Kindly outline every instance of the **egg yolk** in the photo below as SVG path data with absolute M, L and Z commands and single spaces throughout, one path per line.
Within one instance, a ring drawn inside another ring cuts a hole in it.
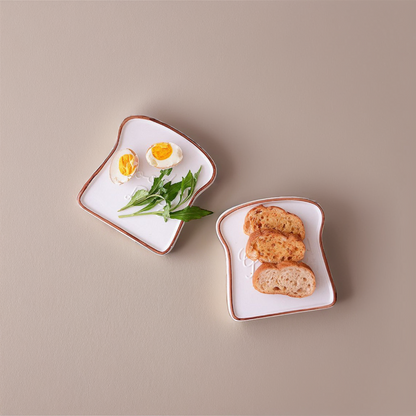
M 121 156 L 119 160 L 119 169 L 121 174 L 125 176 L 129 176 L 133 174 L 135 169 L 135 167 L 133 163 L 134 156 L 130 154 L 126 154 L 122 156 Z
M 158 143 L 152 147 L 152 153 L 155 159 L 160 160 L 164 160 L 170 157 L 172 153 L 172 146 L 168 143 L 167 143 L 161 142 L 163 143 Z

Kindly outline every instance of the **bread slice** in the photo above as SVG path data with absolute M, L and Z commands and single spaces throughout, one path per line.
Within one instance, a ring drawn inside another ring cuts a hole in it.
M 275 229 L 286 234 L 292 233 L 299 236 L 303 240 L 305 237 L 305 231 L 303 223 L 299 217 L 276 206 L 266 207 L 262 205 L 259 205 L 248 212 L 245 218 L 243 229 L 245 234 L 249 235 L 255 231 L 263 229 Z
M 311 268 L 302 262 L 285 261 L 277 264 L 262 264 L 255 272 L 253 276 L 253 285 L 256 290 L 262 293 L 269 294 L 278 294 L 287 295 L 291 297 L 300 298 L 312 295 L 315 290 L 316 284 L 315 276 Z
M 246 247 L 246 254 L 249 259 L 253 260 L 259 260 L 265 263 L 276 263 L 289 260 L 298 261 L 303 259 L 305 252 L 305 245 L 299 236 L 292 234 L 286 235 L 276 230 L 266 229 L 253 232 L 249 238 Z

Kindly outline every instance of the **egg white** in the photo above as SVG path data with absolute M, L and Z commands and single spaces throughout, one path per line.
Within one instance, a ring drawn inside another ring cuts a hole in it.
M 174 143 L 169 142 L 172 148 L 172 154 L 167 158 L 163 160 L 159 160 L 154 157 L 152 151 L 153 146 L 149 148 L 146 154 L 146 159 L 150 165 L 157 168 L 164 169 L 172 167 L 178 164 L 182 160 L 183 156 L 182 151 L 180 147 Z
M 111 181 L 116 184 L 120 185 L 125 183 L 130 180 L 136 171 L 139 165 L 139 160 L 135 152 L 130 149 L 123 149 L 118 151 L 114 154 L 113 158 L 110 164 L 110 168 L 109 172 Z M 119 159 L 124 155 L 133 155 L 134 159 L 137 163 L 136 167 L 131 175 L 127 176 L 123 175 L 120 171 L 119 166 Z

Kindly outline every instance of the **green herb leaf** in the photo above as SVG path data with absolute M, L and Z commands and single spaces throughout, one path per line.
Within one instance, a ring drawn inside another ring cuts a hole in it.
M 162 216 L 163 216 L 165 222 L 167 222 L 170 217 L 170 204 L 166 204 L 163 210 Z
M 172 168 L 165 170 L 161 170 L 160 173 L 159 177 L 155 178 L 154 179 L 153 184 L 149 192 L 150 195 L 155 194 L 162 186 L 163 188 L 163 180 L 164 176 L 169 176 L 172 170 Z
M 211 215 L 213 212 L 194 206 L 190 206 L 178 211 L 174 211 L 170 213 L 170 218 L 172 219 L 176 219 L 187 222 L 193 220 L 201 218 L 208 215 Z
M 161 170 L 161 174 L 166 175 L 164 176 L 169 176 L 172 171 L 173 168 L 168 168 L 170 169 Z
M 180 193 L 179 200 L 173 209 L 177 208 L 184 203 L 186 199 L 189 194 L 189 189 L 187 188 L 191 188 L 194 178 L 191 172 L 192 171 L 188 171 L 188 174 L 184 177 L 180 183 Z
M 132 197 L 128 204 L 126 205 L 118 211 L 122 211 L 133 206 L 137 206 L 141 204 L 147 197 L 149 194 L 149 192 L 145 190 L 138 190 Z
M 197 182 L 202 166 L 200 168 L 195 174 L 192 178 L 191 184 L 189 192 L 187 196 L 182 202 L 182 204 L 186 203 L 192 196 L 194 193 Z
M 170 203 L 175 199 L 179 192 L 181 188 L 181 182 L 177 182 L 168 186 L 165 185 L 164 189 L 166 189 L 166 193 L 164 196 L 165 199 L 167 203 Z
M 182 179 L 181 186 L 181 192 L 180 199 L 182 202 L 183 196 L 185 194 L 185 190 L 191 187 L 194 180 L 194 178 L 191 171 L 189 170 L 185 178 Z
M 155 196 L 150 196 L 148 200 L 147 201 L 148 204 L 145 207 L 138 211 L 139 212 L 143 212 L 148 211 L 153 208 L 165 199 L 162 196 L 158 195 L 153 195 Z
M 193 176 L 191 171 L 189 170 L 185 178 L 183 178 L 184 186 L 186 188 L 191 186 L 193 181 Z

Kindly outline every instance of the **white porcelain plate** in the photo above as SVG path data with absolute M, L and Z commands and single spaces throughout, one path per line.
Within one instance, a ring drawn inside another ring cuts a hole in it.
M 328 308 L 334 305 L 336 301 L 336 291 L 326 259 L 322 242 L 322 233 L 324 222 L 324 212 L 318 204 L 310 200 L 296 197 L 275 197 L 248 202 L 234 207 L 224 212 L 217 221 L 217 234 L 225 250 L 227 266 L 227 294 L 229 313 L 234 320 L 241 321 Z M 245 256 L 245 248 L 249 237 L 243 231 L 244 218 L 249 210 L 260 204 L 267 206 L 277 206 L 300 217 L 305 225 L 305 238 L 306 254 L 302 261 L 310 266 L 314 272 L 316 279 L 316 290 L 311 296 L 302 298 L 294 298 L 283 295 L 277 295 L 263 294 L 254 289 L 252 283 L 252 276 L 254 272 L 261 263 L 252 261 Z
M 150 189 L 154 177 L 159 176 L 160 170 L 148 164 L 145 157 L 147 150 L 154 144 L 158 142 L 171 142 L 180 146 L 183 152 L 183 160 L 173 168 L 172 173 L 166 179 L 176 182 L 181 180 L 190 169 L 193 174 L 202 166 L 195 192 L 189 204 L 192 205 L 198 195 L 210 186 L 216 177 L 216 167 L 212 159 L 199 145 L 177 130 L 157 120 L 144 116 L 133 116 L 125 119 L 120 127 L 116 144 L 107 158 L 86 183 L 78 195 L 79 205 L 88 212 L 125 235 L 157 254 L 162 255 L 167 254 L 173 247 L 183 226 L 183 222 L 178 220 L 169 220 L 165 223 L 162 217 L 156 216 L 147 216 L 127 218 L 119 218 L 117 211 L 127 203 L 137 189 Z M 139 166 L 133 178 L 125 184 L 116 185 L 111 182 L 109 175 L 109 166 L 113 154 L 117 151 L 126 148 L 132 149 L 139 156 Z M 131 213 L 138 209 L 132 208 L 122 213 Z

